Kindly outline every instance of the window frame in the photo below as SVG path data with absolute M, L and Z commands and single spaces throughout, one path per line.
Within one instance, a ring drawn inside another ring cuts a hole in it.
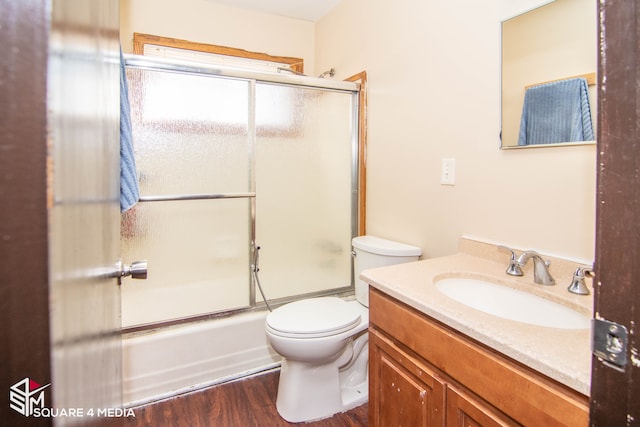
M 297 73 L 303 73 L 304 67 L 304 60 L 300 58 L 281 56 L 275 56 L 264 53 L 254 52 L 241 49 L 209 44 L 142 33 L 134 33 L 133 42 L 134 54 L 140 55 L 144 55 L 144 50 L 146 45 L 151 45 L 197 52 L 236 57 L 246 59 L 280 63 L 289 65 L 291 70 Z M 262 125 L 256 128 L 257 135 L 263 137 L 296 137 L 298 128 L 294 123 L 290 125 L 282 127 L 270 125 Z M 211 131 L 207 123 L 196 123 L 190 131 L 194 133 L 201 133 Z M 150 123 L 150 125 L 161 126 L 165 122 L 159 121 L 156 123 Z M 301 100 L 293 98 L 290 100 L 294 105 Z M 237 127 L 238 132 L 242 131 L 242 126 Z M 134 98 L 142 102 L 142 94 L 139 98 Z
M 268 61 L 288 64 L 294 72 L 304 73 L 304 60 L 300 58 L 283 56 L 274 56 L 269 54 L 249 51 L 241 49 L 218 45 L 195 42 L 179 39 L 140 33 L 134 33 L 133 38 L 133 53 L 143 56 L 144 46 L 148 44 L 178 49 L 190 50 L 200 52 L 237 57 L 241 58 Z

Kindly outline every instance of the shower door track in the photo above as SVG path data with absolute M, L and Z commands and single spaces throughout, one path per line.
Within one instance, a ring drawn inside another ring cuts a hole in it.
M 357 94 L 361 86 L 354 82 L 333 80 L 304 76 L 247 70 L 196 62 L 131 54 L 123 54 L 126 66 L 134 68 L 201 75 L 211 75 L 215 76 L 281 84 L 291 86 L 324 89 Z

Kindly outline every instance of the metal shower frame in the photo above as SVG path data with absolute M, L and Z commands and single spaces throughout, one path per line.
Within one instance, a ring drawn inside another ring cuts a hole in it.
M 255 120 L 255 103 L 256 83 L 263 83 L 294 87 L 349 93 L 351 97 L 351 145 L 352 149 L 351 184 L 351 237 L 357 237 L 359 216 L 358 209 L 359 185 L 358 181 L 360 162 L 358 109 L 360 84 L 353 82 L 339 81 L 294 74 L 285 74 L 262 72 L 188 61 L 131 54 L 123 54 L 126 67 L 148 70 L 219 77 L 233 79 L 244 80 L 249 83 L 249 115 L 248 124 L 249 130 L 248 141 L 250 154 L 249 175 L 249 191 L 242 193 L 222 193 L 149 196 L 140 197 L 140 202 L 220 199 L 245 198 L 250 200 L 250 246 L 249 261 L 254 260 L 256 253 L 256 215 L 255 150 L 256 139 Z M 273 307 L 304 297 L 349 293 L 354 291 L 353 262 L 351 268 L 351 283 L 349 287 L 337 288 L 270 301 Z M 250 271 L 249 290 L 249 305 L 245 308 L 214 313 L 206 316 L 235 313 L 265 307 L 265 302 L 256 302 L 256 280 Z

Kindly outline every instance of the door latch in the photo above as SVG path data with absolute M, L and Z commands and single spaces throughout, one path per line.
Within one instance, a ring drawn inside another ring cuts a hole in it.
M 123 277 L 131 276 L 131 278 L 136 279 L 147 279 L 147 260 L 135 261 L 129 265 L 123 264 L 121 259 L 119 259 L 116 264 L 116 274 L 118 281 L 118 285 L 121 285 Z
M 616 368 L 624 368 L 627 363 L 628 329 L 623 325 L 602 319 L 593 319 L 593 337 L 592 350 L 594 354 L 605 362 Z

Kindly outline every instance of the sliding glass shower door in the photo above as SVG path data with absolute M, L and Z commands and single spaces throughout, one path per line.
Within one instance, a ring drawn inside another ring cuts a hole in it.
M 355 124 L 355 92 L 320 89 L 232 76 L 164 68 L 130 66 L 127 71 L 132 112 L 133 139 L 140 184 L 141 202 L 122 216 L 122 258 L 127 259 L 149 259 L 149 277 L 144 283 L 125 281 L 122 288 L 123 327 L 153 324 L 252 307 L 260 302 L 252 272 L 255 243 L 260 246 L 259 257 L 260 281 L 269 300 L 327 291 L 351 286 L 350 241 L 354 231 Z
M 352 131 L 352 97 L 341 92 L 296 87 L 259 84 L 256 91 L 258 100 L 256 112 L 257 130 L 256 157 L 256 240 L 260 247 L 260 279 L 268 300 L 351 286 L 352 188 Z M 278 129 L 262 124 L 269 121 L 263 118 L 272 111 L 276 103 L 292 106 L 291 111 Z
M 250 189 L 249 82 L 170 72 L 130 68 L 127 72 L 129 82 L 134 146 L 142 200 L 158 199 L 141 202 L 125 214 L 122 230 L 123 259 L 136 256 L 148 259 L 150 267 L 147 283 L 125 283 L 122 290 L 124 326 L 147 324 L 247 306 L 249 302 L 249 225 L 251 198 Z M 246 198 L 213 199 L 205 196 L 246 193 Z

